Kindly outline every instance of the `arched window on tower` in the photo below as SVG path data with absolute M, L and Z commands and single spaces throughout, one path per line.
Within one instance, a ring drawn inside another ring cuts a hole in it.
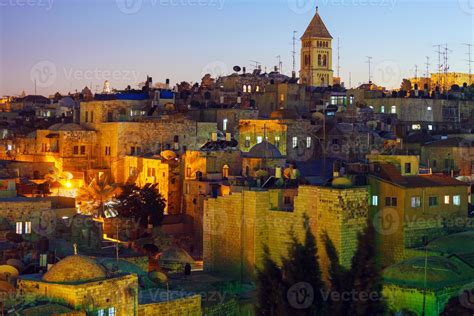
M 321 66 L 322 65 L 321 58 L 321 54 L 318 54 L 318 66 Z
M 327 66 L 327 55 L 323 55 L 323 66 Z
M 222 169 L 222 177 L 225 179 L 229 177 L 229 167 L 228 165 L 224 165 Z
M 247 93 L 247 85 L 244 84 L 243 87 L 243 93 Z

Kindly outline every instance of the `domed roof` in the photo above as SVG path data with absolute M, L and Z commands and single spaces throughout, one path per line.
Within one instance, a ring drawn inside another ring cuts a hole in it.
M 347 188 L 352 186 L 352 181 L 350 178 L 346 177 L 336 177 L 338 178 L 334 178 L 332 182 L 332 186 L 336 188 Z
M 273 119 L 299 119 L 299 116 L 293 111 L 286 109 L 279 109 L 274 111 L 270 114 L 270 118 Z
M 184 264 L 189 263 L 191 264 L 194 263 L 194 259 L 184 250 L 180 248 L 176 247 L 172 247 L 162 252 L 159 258 L 159 261 L 166 262 L 180 263 Z
M 431 289 L 438 289 L 448 286 L 457 285 L 461 286 L 471 281 L 474 275 L 474 271 L 467 265 L 461 261 L 454 258 L 449 258 L 438 256 L 430 256 L 427 261 L 427 287 Z M 425 257 L 416 257 L 401 262 L 386 268 L 383 272 L 384 282 L 398 285 L 404 287 L 416 288 L 420 289 L 424 287 L 424 277 Z
M 433 241 L 428 244 L 428 250 L 437 252 L 441 253 L 452 254 L 457 254 L 474 253 L 474 231 L 468 231 L 441 237 Z
M 72 123 L 65 123 L 67 124 L 61 123 L 56 123 L 58 124 L 54 124 L 48 128 L 48 130 L 55 131 L 81 131 L 86 130 L 86 129 L 78 124 Z
M 84 282 L 106 278 L 106 272 L 105 268 L 94 260 L 88 257 L 79 255 L 74 255 L 65 258 L 52 266 L 49 271 L 44 274 L 42 278 L 43 281 L 58 283 L 69 283 Z
M 281 153 L 276 146 L 266 141 L 264 141 L 260 143 L 253 146 L 247 154 L 248 157 L 253 158 L 262 158 L 277 159 L 282 158 L 282 154 Z

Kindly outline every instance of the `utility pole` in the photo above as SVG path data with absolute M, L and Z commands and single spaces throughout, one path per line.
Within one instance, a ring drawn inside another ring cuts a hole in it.
M 417 79 L 418 79 L 418 65 L 415 65 L 415 72 L 414 76 L 415 74 L 414 78 Z
M 472 62 L 473 62 L 471 53 L 472 45 L 473 44 L 465 43 L 463 45 L 467 46 L 468 50 L 467 54 L 469 59 L 465 60 L 468 64 L 469 81 L 469 85 L 473 84 L 472 83 Z
M 255 69 L 259 69 L 259 66 L 261 66 L 261 62 L 252 60 L 249 61 L 255 64 Z
M 371 65 L 373 57 L 367 56 L 368 60 L 366 63 L 368 63 L 369 71 L 369 84 L 370 84 L 372 80 L 371 73 Z
M 293 74 L 296 74 L 296 37 L 297 31 L 293 31 L 293 39 L 292 37 L 293 43 L 292 58 L 293 66 L 292 70 Z

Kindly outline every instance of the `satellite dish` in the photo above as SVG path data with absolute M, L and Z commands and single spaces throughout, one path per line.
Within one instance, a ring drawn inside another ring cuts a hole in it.
M 12 279 L 17 279 L 19 275 L 19 274 L 18 270 L 14 267 L 9 265 L 0 265 L 0 280 L 4 281 L 8 281 Z
M 241 67 L 239 66 L 234 66 L 233 69 L 235 72 L 240 72 L 241 71 Z

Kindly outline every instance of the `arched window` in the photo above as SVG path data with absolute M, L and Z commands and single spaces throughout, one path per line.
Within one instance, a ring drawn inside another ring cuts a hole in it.
M 222 171 L 222 177 L 224 178 L 228 178 L 229 174 L 229 167 L 227 164 L 223 166 Z
M 322 62 L 321 61 L 321 54 L 318 54 L 318 66 L 321 66 Z
M 248 85 L 247 89 L 248 93 L 251 93 L 252 91 L 252 86 L 250 85 Z
M 247 93 L 247 85 L 243 85 L 243 92 L 246 93 Z
M 327 56 L 325 55 L 323 55 L 323 66 L 327 66 Z

